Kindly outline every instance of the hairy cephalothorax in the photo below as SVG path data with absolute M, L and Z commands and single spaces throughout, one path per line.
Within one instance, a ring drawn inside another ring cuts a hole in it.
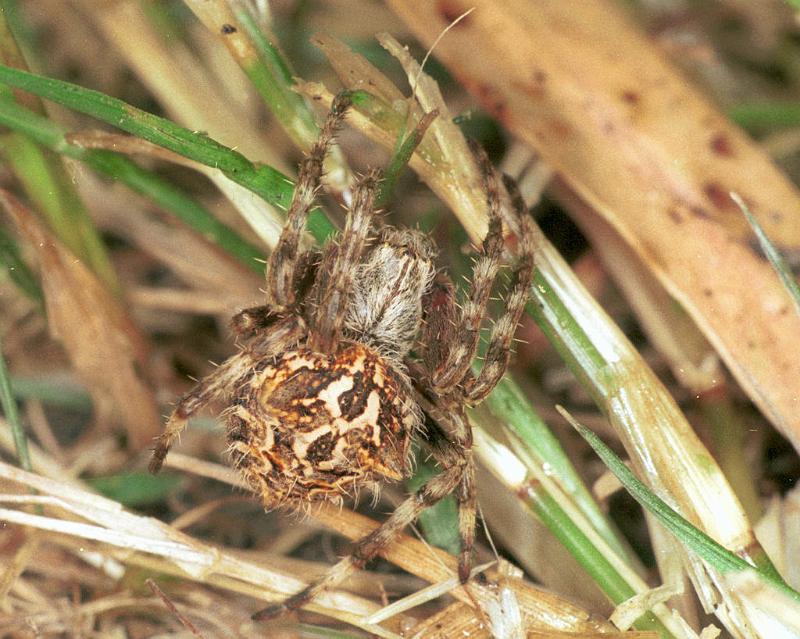
M 503 240 L 497 179 L 491 168 L 485 165 L 489 229 L 475 264 L 471 287 L 462 305 L 456 304 L 452 282 L 435 268 L 436 248 L 423 232 L 376 225 L 374 207 L 379 174 L 373 170 L 357 182 L 342 233 L 319 250 L 300 250 L 300 239 L 319 184 L 324 156 L 349 104 L 345 97 L 338 97 L 318 139 L 300 168 L 298 182 L 283 231 L 266 267 L 266 304 L 239 312 L 230 322 L 241 348 L 179 401 L 155 447 L 150 469 L 158 472 L 169 450 L 191 416 L 210 401 L 226 400 L 227 437 L 232 461 L 267 508 L 285 506 L 301 510 L 317 500 L 340 502 L 363 486 L 406 477 L 410 471 L 410 444 L 423 423 L 422 405 L 433 420 L 427 440 L 442 471 L 400 505 L 381 526 L 357 543 L 353 554 L 341 560 L 322 578 L 282 603 L 255 614 L 261 619 L 301 606 L 369 561 L 426 508 L 452 493 L 459 505 L 459 577 L 465 582 L 469 576 L 476 515 L 476 499 L 472 436 L 465 410 L 485 398 L 506 371 L 513 334 L 525 304 L 533 265 L 533 244 L 530 221 L 518 210 L 520 260 L 513 273 L 505 311 L 494 325 L 480 373 L 471 372 L 490 295 L 501 263 Z

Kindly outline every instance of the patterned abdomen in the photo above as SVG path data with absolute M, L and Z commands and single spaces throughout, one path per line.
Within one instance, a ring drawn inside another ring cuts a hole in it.
M 289 351 L 261 367 L 238 390 L 235 402 L 228 415 L 228 437 L 234 461 L 254 488 L 263 494 L 268 505 L 312 499 L 337 499 L 366 482 L 381 478 L 399 479 L 406 475 L 411 436 L 418 423 L 418 408 L 407 397 L 397 372 L 378 354 L 360 344 L 344 344 L 335 356 L 330 356 L 303 349 Z

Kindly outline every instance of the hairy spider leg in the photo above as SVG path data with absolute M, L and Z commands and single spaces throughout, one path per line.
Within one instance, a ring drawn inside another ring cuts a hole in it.
M 519 323 L 528 299 L 535 261 L 535 248 L 536 244 L 533 226 L 516 183 L 506 175 L 503 180 L 511 198 L 519 233 L 519 250 L 518 261 L 513 270 L 504 313 L 495 323 L 492 328 L 481 372 L 465 386 L 467 393 L 466 401 L 470 405 L 476 405 L 486 398 L 505 373 L 509 362 L 514 334 Z
M 231 356 L 205 377 L 179 400 L 168 420 L 163 433 L 157 439 L 149 466 L 150 472 L 155 474 L 160 470 L 171 447 L 188 424 L 188 420 L 208 403 L 228 397 L 232 394 L 240 380 L 246 378 L 256 361 L 270 352 L 280 352 L 298 340 L 303 333 L 304 327 L 296 318 L 287 318 L 275 324 L 272 330 L 251 342 L 248 347 Z
M 314 308 L 310 319 L 311 331 L 310 349 L 320 352 L 333 352 L 341 336 L 354 276 L 368 242 L 375 210 L 375 199 L 380 172 L 372 169 L 359 180 L 354 189 L 352 204 L 349 206 L 344 230 L 336 239 L 325 246 L 321 262 L 317 270 L 317 278 L 311 293 Z
M 486 397 L 501 379 L 508 365 L 513 336 L 528 297 L 534 262 L 534 242 L 533 228 L 514 185 L 509 183 L 520 240 L 520 259 L 513 272 L 506 311 L 493 326 L 483 367 L 476 378 L 469 367 L 476 353 L 480 325 L 486 314 L 489 294 L 497 275 L 502 244 L 501 235 L 492 236 L 499 226 L 501 205 L 496 174 L 483 153 L 478 153 L 478 160 L 483 170 L 490 213 L 490 229 L 484 244 L 483 256 L 476 262 L 473 281 L 468 301 L 460 311 L 455 303 L 454 287 L 447 276 L 440 274 L 425 299 L 426 314 L 422 332 L 422 356 L 427 372 L 415 377 L 426 400 L 432 404 L 431 414 L 452 445 L 464 458 L 464 470 L 455 494 L 458 504 L 461 550 L 459 554 L 459 577 L 463 583 L 469 578 L 477 508 L 474 461 L 472 457 L 472 432 L 464 407 L 476 405 Z M 448 346 L 460 342 L 454 349 Z
M 266 270 L 266 287 L 267 303 L 277 313 L 290 312 L 296 301 L 296 290 L 295 285 L 298 279 L 298 270 L 304 267 L 303 253 L 299 253 L 299 245 L 309 212 L 313 204 L 318 191 L 323 170 L 324 158 L 333 139 L 341 126 L 352 100 L 345 94 L 340 94 L 334 100 L 330 111 L 319 133 L 308 154 L 300 163 L 298 179 L 288 213 L 286 222 L 277 244 L 269 257 Z
M 457 322 L 455 333 L 458 337 L 458 344 L 448 352 L 446 358 L 434 371 L 431 380 L 437 392 L 447 394 L 457 387 L 470 372 L 471 364 L 477 352 L 481 326 L 486 314 L 491 291 L 500 269 L 503 249 L 503 238 L 500 211 L 500 200 L 496 177 L 493 172 L 485 174 L 484 181 L 487 197 L 489 221 L 487 234 L 483 241 L 481 254 L 475 260 L 471 285 Z
M 274 618 L 303 606 L 324 591 L 334 587 L 356 571 L 361 569 L 395 539 L 404 528 L 416 520 L 422 511 L 437 503 L 455 490 L 459 483 L 463 470 L 463 465 L 459 462 L 451 465 L 441 473 L 431 479 L 413 494 L 403 501 L 385 521 L 375 530 L 357 542 L 352 554 L 343 558 L 328 570 L 324 576 L 282 602 L 268 607 L 252 615 L 253 620 L 264 620 Z

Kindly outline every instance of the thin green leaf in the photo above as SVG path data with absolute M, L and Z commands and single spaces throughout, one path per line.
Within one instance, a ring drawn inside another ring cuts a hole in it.
M 38 211 L 42 215 L 61 240 L 74 254 L 91 268 L 110 291 L 120 294 L 120 284 L 103 242 L 60 158 L 47 149 L 43 149 L 30 140 L 13 133 L 7 133 L 0 138 L 0 149 Z M 8 64 L 13 68 L 27 69 L 27 63 L 18 45 L 19 39 L 26 40 L 26 32 L 24 20 L 13 3 L 7 3 L 0 8 L 0 62 Z M 17 100 L 36 111 L 43 112 L 43 106 L 37 98 L 18 91 L 15 95 L 5 86 L 0 94 L 12 101 Z
M 12 394 L 10 380 L 4 357 L 2 353 L 2 342 L 0 342 L 0 399 L 6 419 L 12 430 L 13 437 L 18 458 L 20 462 L 20 466 L 27 471 L 32 471 L 32 466 L 27 443 L 27 438 L 22 424 L 19 418 L 16 402 Z
M 269 107 L 271 111 L 300 148 L 305 151 L 309 149 L 318 136 L 319 130 L 312 113 L 302 96 L 293 90 L 294 80 L 290 66 L 274 43 L 261 31 L 248 11 L 238 10 L 236 16 L 258 53 L 259 58 L 243 68 L 249 78 Z
M 50 405 L 87 412 L 91 411 L 93 406 L 91 398 L 85 388 L 71 382 L 29 377 L 11 377 L 11 388 L 15 398 L 23 400 L 34 399 Z
M 793 300 L 797 311 L 800 313 L 800 286 L 786 261 L 767 236 L 763 228 L 742 198 L 736 192 L 731 192 L 730 196 L 739 207 L 756 235 L 762 250 L 779 276 L 781 281 Z
M 731 119 L 741 126 L 747 129 L 783 128 L 794 127 L 800 125 L 800 105 L 793 103 L 786 103 L 741 104 L 733 107 L 729 112 Z
M 45 117 L 35 113 L 10 100 L 0 98 L 0 123 L 63 155 L 82 161 L 104 175 L 120 181 L 136 191 L 148 197 L 235 257 L 259 273 L 263 268 L 258 261 L 263 257 L 263 253 L 217 219 L 201 205 L 186 195 L 176 187 L 122 155 L 108 151 L 83 148 L 69 143 L 66 139 L 66 130 Z
M 558 407 L 560 412 L 588 443 L 633 497 L 654 516 L 689 549 L 722 573 L 752 570 L 764 581 L 777 588 L 800 603 L 800 594 L 792 589 L 772 572 L 758 569 L 722 546 L 702 531 L 690 523 L 640 481 L 618 456 L 593 432 L 580 424 L 563 408 Z
M 0 226 L 0 262 L 4 264 L 8 270 L 10 279 L 27 295 L 35 302 L 40 309 L 44 309 L 44 297 L 37 279 L 24 262 L 13 239 L 4 228 Z
M 425 114 L 408 135 L 398 137 L 398 141 L 390 162 L 384 173 L 378 198 L 378 206 L 383 206 L 391 200 L 395 185 L 399 176 L 406 167 L 414 152 L 421 142 L 429 126 L 438 115 L 436 110 Z
M 120 290 L 119 281 L 101 238 L 59 157 L 47 149 L 43 149 L 33 141 L 17 134 L 7 134 L 0 139 L 0 149 L 17 177 L 22 183 L 35 208 L 47 221 L 50 227 L 68 249 L 88 265 L 110 291 L 118 294 Z
M 485 423 L 483 428 L 475 432 L 475 442 L 483 463 L 544 525 L 574 558 L 612 603 L 619 604 L 637 595 L 634 586 L 617 567 L 616 562 L 609 559 L 576 522 L 546 485 L 525 469 L 521 460 L 503 444 L 492 438 L 487 431 Z M 633 624 L 639 631 L 655 630 L 665 639 L 673 636 L 658 617 L 652 612 L 648 611 Z M 645 585 L 639 578 L 641 588 Z
M 273 168 L 260 163 L 253 163 L 241 154 L 219 143 L 200 132 L 191 131 L 168 120 L 141 110 L 108 95 L 73 84 L 37 75 L 0 65 L 0 81 L 98 119 L 204 165 L 218 169 L 232 180 L 258 195 L 267 202 L 285 210 L 292 199 L 293 184 L 289 178 Z M 308 218 L 308 230 L 320 243 L 336 229 L 319 209 L 315 209 Z
M 550 468 L 551 473 L 604 540 L 621 557 L 628 557 L 628 551 L 620 540 L 588 490 L 558 440 L 527 400 L 521 388 L 511 378 L 505 377 L 495 388 L 485 402 L 492 414 L 509 427 L 515 437 L 526 449 L 526 455 L 519 455 L 524 464 L 531 453 Z

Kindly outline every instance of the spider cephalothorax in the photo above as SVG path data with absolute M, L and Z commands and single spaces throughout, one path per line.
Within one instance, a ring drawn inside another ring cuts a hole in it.
M 452 493 L 459 504 L 459 532 L 462 543 L 458 573 L 463 582 L 468 579 L 475 526 L 476 506 L 472 434 L 464 409 L 481 401 L 502 377 L 508 362 L 512 337 L 525 303 L 533 265 L 533 242 L 530 224 L 524 215 L 518 215 L 520 260 L 513 274 L 505 312 L 492 329 L 483 367 L 477 375 L 471 371 L 491 290 L 501 262 L 503 240 L 497 180 L 490 167 L 485 167 L 490 226 L 474 268 L 473 282 L 462 305 L 456 305 L 451 280 L 435 269 L 436 250 L 431 240 L 421 232 L 377 225 L 374 219 L 378 174 L 370 171 L 355 187 L 344 230 L 320 250 L 301 250 L 300 238 L 319 183 L 324 155 L 348 104 L 342 97 L 336 99 L 318 140 L 303 163 L 284 229 L 268 262 L 266 272 L 266 304 L 237 313 L 231 325 L 242 347 L 180 400 L 156 446 L 150 470 L 157 471 L 188 419 L 209 401 L 225 399 L 228 441 L 233 462 L 267 507 L 286 506 L 301 510 L 317 500 L 338 501 L 369 483 L 408 476 L 410 443 L 422 424 L 421 402 L 432 419 L 428 436 L 431 452 L 443 470 L 399 506 L 381 526 L 359 542 L 353 554 L 341 560 L 327 575 L 281 604 L 254 615 L 261 619 L 301 605 L 371 559 L 426 508 Z

